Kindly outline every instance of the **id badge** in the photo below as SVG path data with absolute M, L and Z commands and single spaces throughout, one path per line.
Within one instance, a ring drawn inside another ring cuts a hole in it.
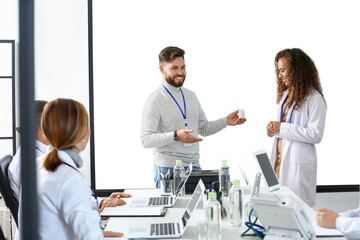
M 187 148 L 191 148 L 192 147 L 192 143 L 184 143 L 184 147 Z

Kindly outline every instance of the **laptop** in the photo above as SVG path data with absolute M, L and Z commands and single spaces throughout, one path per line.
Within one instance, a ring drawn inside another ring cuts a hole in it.
M 249 187 L 251 192 L 252 187 L 250 182 L 245 172 L 239 164 L 238 167 L 245 181 L 245 182 Z
M 176 199 L 180 194 L 182 190 L 185 186 L 185 184 L 189 177 L 192 171 L 192 163 L 190 163 L 190 164 L 186 171 L 173 195 L 167 196 L 152 197 L 136 198 L 132 198 L 132 200 L 130 204 L 129 203 L 129 207 L 160 207 L 158 206 L 167 207 L 172 207 L 175 203 Z
M 282 201 L 279 198 L 274 192 L 280 189 L 280 185 L 278 181 L 278 179 L 267 155 L 266 150 L 261 150 L 253 153 L 255 159 L 260 169 L 262 174 L 261 174 L 267 188 L 270 193 L 266 193 L 262 192 L 257 196 L 252 197 L 256 199 L 257 199 L 263 203 L 264 204 L 274 205 L 277 206 L 281 205 Z M 259 188 L 260 181 L 255 181 L 252 191 L 255 191 L 256 188 Z
M 129 225 L 128 232 L 125 232 L 124 235 L 125 238 L 179 238 L 183 235 L 185 231 L 192 214 L 197 206 L 200 200 L 203 196 L 205 189 L 205 187 L 201 179 L 200 179 L 193 193 L 191 198 L 188 203 L 187 206 L 177 222 L 167 222 L 152 224 L 151 223 L 145 224 L 133 224 Z
M 277 190 L 280 189 L 280 185 L 277 177 L 272 166 L 271 165 L 270 161 L 266 152 L 266 150 L 261 150 L 253 153 L 253 154 L 260 169 L 262 173 L 263 179 L 265 183 L 268 188 L 269 192 L 272 192 Z

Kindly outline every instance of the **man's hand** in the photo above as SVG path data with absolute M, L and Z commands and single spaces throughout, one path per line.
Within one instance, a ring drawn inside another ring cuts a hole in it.
M 281 123 L 276 121 L 270 121 L 267 125 L 266 130 L 267 128 L 267 132 L 270 134 L 273 134 L 280 131 L 280 129 Z
M 107 231 L 103 230 L 102 232 L 103 232 L 104 237 L 122 237 L 123 235 L 123 233 L 115 232 L 111 231 Z
M 181 142 L 186 143 L 191 143 L 200 142 L 204 139 L 193 137 L 190 133 L 194 132 L 193 131 L 192 129 L 181 129 L 177 131 L 177 136 Z
M 105 207 L 115 207 L 121 205 L 126 204 L 126 202 L 120 198 L 122 197 L 126 198 L 131 197 L 131 195 L 123 192 L 113 192 L 108 199 L 105 199 L 101 201 L 100 206 L 100 212 L 102 212 L 103 211 Z
M 239 111 L 237 110 L 233 112 L 228 115 L 227 120 L 227 124 L 232 126 L 236 125 L 240 125 L 246 122 L 246 118 L 240 118 L 238 117 L 238 113 Z
M 317 224 L 321 227 L 335 229 L 336 227 L 336 220 L 338 216 L 339 218 L 339 214 L 332 210 L 324 208 L 320 209 L 319 209 L 316 214 L 316 218 Z

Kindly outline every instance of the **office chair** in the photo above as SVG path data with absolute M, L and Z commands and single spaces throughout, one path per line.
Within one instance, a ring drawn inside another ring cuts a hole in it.
M 2 230 L 0 225 L 0 240 L 6 240 Z
M 4 199 L 6 206 L 9 208 L 15 222 L 18 226 L 18 213 L 19 205 L 18 201 L 14 195 L 13 192 L 12 188 L 11 188 L 8 176 L 8 167 L 12 160 L 12 156 L 10 155 L 6 155 L 0 159 L 0 190 L 1 194 Z

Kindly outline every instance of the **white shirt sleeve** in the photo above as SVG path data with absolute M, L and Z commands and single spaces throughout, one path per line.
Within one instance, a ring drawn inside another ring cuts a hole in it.
M 201 105 L 199 102 L 199 111 L 198 130 L 200 135 L 205 137 L 216 133 L 227 127 L 227 117 L 221 118 L 217 120 L 213 121 L 208 121 L 208 119 L 206 117 L 205 113 L 201 107 Z
M 339 216 L 336 220 L 336 227 L 340 232 L 344 234 L 344 236 L 348 239 L 360 239 L 360 217 L 350 218 L 352 217 L 345 217 Z
M 142 119 L 141 134 L 141 138 L 142 144 L 144 148 L 156 148 L 160 147 L 165 146 L 174 142 L 175 142 L 174 138 L 173 131 L 169 132 L 159 133 L 158 129 L 160 122 L 160 114 L 156 100 L 151 97 L 149 97 L 146 102 L 143 110 Z
M 19 148 L 17 152 L 14 156 L 9 166 L 8 171 L 9 177 L 9 181 L 15 197 L 18 199 L 19 199 L 20 190 L 21 184 L 21 175 L 20 177 L 21 165 L 20 163 L 21 159 L 21 148 Z

